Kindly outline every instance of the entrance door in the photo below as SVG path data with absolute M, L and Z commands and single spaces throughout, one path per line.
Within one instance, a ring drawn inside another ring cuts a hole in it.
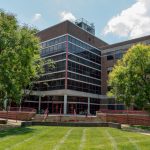
M 85 115 L 87 111 L 87 106 L 89 105 L 85 104 L 68 104 L 68 114 L 73 114 L 77 113 L 75 114 Z

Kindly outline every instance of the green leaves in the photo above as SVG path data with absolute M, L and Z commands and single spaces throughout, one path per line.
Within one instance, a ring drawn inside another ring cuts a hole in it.
M 17 20 L 14 15 L 3 12 L 5 11 L 0 11 L 0 99 L 5 99 L 3 98 L 7 96 L 8 99 L 15 102 L 20 102 L 20 100 L 23 94 L 22 92 L 25 88 L 31 84 L 31 80 L 37 79 L 40 75 L 40 74 L 43 70 L 43 65 L 44 61 L 40 58 L 40 43 L 39 39 L 35 36 L 35 34 L 37 30 L 29 27 L 27 26 L 19 26 Z
M 150 46 L 142 45 L 143 44 L 139 44 L 129 49 L 122 59 L 118 61 L 111 73 L 109 75 L 109 79 L 108 83 L 112 88 L 110 92 L 107 94 L 115 96 L 118 100 L 121 100 L 125 102 L 125 104 L 129 107 L 133 102 L 138 108 L 142 108 L 145 106 L 149 103 L 150 103 Z

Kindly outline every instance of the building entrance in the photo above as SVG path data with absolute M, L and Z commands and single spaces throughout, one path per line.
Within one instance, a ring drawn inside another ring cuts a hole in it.
M 62 104 L 58 103 L 52 103 L 51 107 L 52 105 L 51 109 L 51 113 L 54 114 L 62 114 L 63 112 L 63 104 L 61 103 Z
M 77 104 L 68 104 L 68 114 L 76 114 L 85 115 L 87 112 L 87 106 L 88 108 L 87 104 L 79 104 L 75 103 Z

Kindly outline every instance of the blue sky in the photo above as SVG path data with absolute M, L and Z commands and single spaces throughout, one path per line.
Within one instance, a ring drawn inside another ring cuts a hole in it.
M 5 10 L 9 12 L 15 13 L 20 23 L 25 23 L 30 25 L 35 26 L 40 30 L 41 30 L 58 23 L 63 20 L 68 19 L 74 20 L 75 19 L 84 18 L 90 22 L 95 24 L 96 31 L 96 35 L 100 38 L 109 43 L 114 43 L 129 39 L 134 38 L 145 35 L 150 34 L 149 23 L 150 25 L 150 13 L 148 5 L 150 0 L 0 0 L 0 8 Z

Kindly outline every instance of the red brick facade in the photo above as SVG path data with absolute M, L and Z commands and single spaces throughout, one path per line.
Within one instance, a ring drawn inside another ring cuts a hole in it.
M 139 125 L 150 126 L 150 115 L 148 113 L 142 114 L 131 114 L 129 111 L 129 114 L 125 113 L 127 114 L 115 113 L 97 113 L 97 117 L 101 119 L 102 121 L 107 122 L 112 122 L 124 124 L 137 125 Z

